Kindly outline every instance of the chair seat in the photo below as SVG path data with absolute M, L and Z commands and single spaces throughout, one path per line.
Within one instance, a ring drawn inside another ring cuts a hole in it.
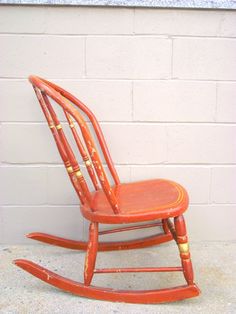
M 144 221 L 156 219 L 161 219 L 178 216 L 186 210 L 188 205 L 188 195 L 185 189 L 180 185 L 172 181 L 161 179 L 155 179 L 157 180 L 152 180 L 123 184 L 121 184 L 113 188 L 113 190 L 118 200 L 118 204 L 120 211 L 119 215 L 115 215 L 102 189 L 94 192 L 92 195 L 91 207 L 84 205 L 81 208 L 84 217 L 91 221 L 103 223 L 127 223 L 139 221 Z

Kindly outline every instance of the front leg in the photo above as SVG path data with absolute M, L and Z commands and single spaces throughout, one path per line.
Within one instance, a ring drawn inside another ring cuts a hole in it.
M 87 253 L 85 258 L 84 273 L 84 284 L 88 286 L 90 284 L 93 277 L 96 260 L 97 253 L 98 247 L 98 223 L 91 222 L 90 224 L 89 231 L 89 239 L 87 249 Z
M 176 241 L 178 245 L 180 255 L 182 263 L 183 270 L 184 276 L 186 280 L 189 285 L 193 284 L 193 278 L 194 280 L 192 264 L 190 256 L 188 240 L 185 222 L 183 215 L 180 216 L 176 217 L 175 216 L 174 220 L 176 235 Z

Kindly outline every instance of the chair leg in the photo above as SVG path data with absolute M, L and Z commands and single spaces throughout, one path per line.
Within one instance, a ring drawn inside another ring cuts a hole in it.
M 87 286 L 89 286 L 91 282 L 93 277 L 96 260 L 97 253 L 98 247 L 98 223 L 91 222 L 90 224 L 89 231 L 89 238 L 85 260 L 84 273 L 84 284 Z
M 174 220 L 176 236 L 176 241 L 178 245 L 180 256 L 182 263 L 183 270 L 184 276 L 189 286 L 193 284 L 194 275 L 193 277 L 193 271 L 192 264 L 190 256 L 188 240 L 185 222 L 183 215 L 177 217 L 175 217 Z
M 162 219 L 162 227 L 165 234 L 170 234 L 170 231 L 168 226 L 168 222 L 167 221 L 169 220 L 165 219 Z

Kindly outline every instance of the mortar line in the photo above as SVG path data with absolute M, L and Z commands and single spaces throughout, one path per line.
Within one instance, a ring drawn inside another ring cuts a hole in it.
M 180 39 L 196 39 L 225 40 L 232 40 L 232 41 L 236 40 L 236 37 L 212 35 L 191 35 L 193 34 L 188 35 L 184 35 L 161 33 L 162 34 L 150 33 L 138 33 L 134 32 L 126 33 L 112 33 L 108 34 L 108 33 L 93 34 L 83 33 L 79 34 L 67 33 L 44 33 L 46 32 L 31 33 L 19 32 L 19 33 L 0 32 L 0 37 L 11 37 L 15 36 L 38 37 L 64 37 L 73 38 L 75 37 L 82 38 L 86 36 L 89 37 L 99 38 L 100 37 L 132 37 L 133 35 L 136 37 L 146 37 L 153 38 L 168 39 L 168 36 L 172 36 L 173 38 Z
M 85 35 L 84 42 L 84 75 L 86 79 L 87 77 L 87 38 Z
M 114 163 L 115 166 L 120 167 L 140 167 L 144 168 L 153 167 L 162 167 L 166 168 L 177 167 L 182 168 L 180 167 L 201 168 L 218 167 L 218 168 L 223 167 L 236 167 L 236 163 L 183 163 L 158 163 L 138 164 L 132 163 L 126 164 L 118 163 Z M 31 163 L 33 162 L 18 163 L 2 161 L 1 167 L 4 168 L 11 168 L 15 167 L 18 168 L 35 167 L 35 168 L 42 167 L 59 167 L 64 168 L 64 164 L 59 162 L 43 162 L 39 162 Z M 102 166 L 106 166 L 105 162 Z
M 134 115 L 134 83 L 132 80 L 131 87 L 131 115 L 132 123 L 135 122 Z
M 218 122 L 217 123 L 218 108 L 218 89 L 219 85 L 218 87 L 218 82 L 216 82 L 216 87 L 215 96 L 216 98 L 214 112 L 214 119 L 217 124 Z
M 212 179 L 213 175 L 213 169 L 214 168 L 210 167 L 210 173 L 209 188 L 209 196 L 208 194 L 209 202 L 210 204 L 214 204 L 214 201 L 212 201 L 212 183 L 213 177 Z
M 175 78 L 177 79 L 172 78 L 170 79 L 169 77 L 163 78 L 158 77 L 156 78 L 141 78 L 119 77 L 85 77 L 87 78 L 81 77 L 62 78 L 54 77 L 48 77 L 47 75 L 47 80 L 64 81 L 86 81 L 84 82 L 95 81 L 142 81 L 147 82 L 145 81 L 162 82 L 174 82 L 178 81 L 185 82 L 205 82 L 212 83 L 216 82 L 229 83 L 236 83 L 236 80 L 232 79 L 212 79 L 208 78 L 204 79 L 190 78 Z M 18 81 L 27 81 L 27 77 L 20 76 L 16 77 L 12 76 L 0 76 L 0 81 L 9 81 L 13 80 Z
M 226 126 L 235 126 L 236 122 L 223 122 L 209 121 L 205 122 L 199 121 L 191 121 L 183 122 L 185 121 L 180 122 L 172 121 L 142 121 L 132 120 L 128 120 L 126 121 L 100 121 L 98 122 L 102 125 L 133 125 L 143 125 L 143 126 L 147 125 L 168 126 L 183 126 L 181 125 L 195 126 L 199 125 L 200 126 L 204 125 L 205 126 L 219 126 L 217 125 Z M 29 126 L 32 125 L 32 126 L 36 125 L 47 126 L 47 123 L 42 121 L 1 121 L 2 126 L 9 125 Z M 67 122 L 62 120 L 62 122 L 61 120 L 62 125 L 67 125 Z M 86 123 L 89 125 L 92 123 L 88 122 Z
M 173 71 L 174 63 L 173 65 L 174 61 L 174 38 L 171 37 L 171 79 L 173 79 Z
M 44 208 L 51 208 L 66 207 L 73 208 L 77 208 L 81 205 L 80 204 L 78 200 L 78 204 L 38 204 L 10 204 L 1 205 L 2 207 L 7 208 L 29 208 L 33 207 Z M 220 206 L 224 206 L 228 207 L 235 206 L 236 204 L 236 203 L 216 203 L 212 204 L 204 203 L 190 203 L 190 206 L 194 206 L 203 207 L 207 206 L 211 207 Z

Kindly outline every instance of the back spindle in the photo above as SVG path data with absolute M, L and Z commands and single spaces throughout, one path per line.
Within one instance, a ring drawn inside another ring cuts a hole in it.
M 63 145 L 61 141 L 54 123 L 50 114 L 44 101 L 44 99 L 40 91 L 34 87 L 34 90 L 38 99 L 43 112 L 48 123 L 48 125 L 51 131 L 56 143 L 59 153 L 66 168 L 71 181 L 80 200 L 82 204 L 85 204 L 85 197 L 80 185 L 73 171 L 73 169 L 71 165 Z
M 80 167 L 76 159 L 72 149 L 66 137 L 61 124 L 60 123 L 54 110 L 48 98 L 45 94 L 42 94 L 47 107 L 51 115 L 57 130 L 66 152 L 68 157 L 74 173 L 78 180 L 84 193 L 86 199 L 89 204 L 91 200 L 91 194 L 89 190 L 86 182 L 84 178 L 80 169 Z
M 72 119 L 68 113 L 64 110 L 64 112 L 68 122 L 74 138 L 80 153 L 87 169 L 89 175 L 94 186 L 95 190 L 99 190 L 99 187 L 97 179 L 93 169 L 91 161 L 82 143 L 78 134 L 74 123 Z

